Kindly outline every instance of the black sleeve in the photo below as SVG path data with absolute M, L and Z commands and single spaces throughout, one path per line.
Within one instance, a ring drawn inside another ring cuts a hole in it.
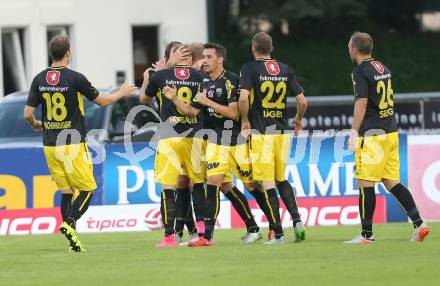
M 240 72 L 239 89 L 251 90 L 253 87 L 253 74 L 252 70 L 249 65 L 250 64 L 245 64 L 242 68 Z
M 154 97 L 157 93 L 160 87 L 159 84 L 159 76 L 157 72 L 155 72 L 150 78 L 148 85 L 145 91 L 145 95 L 149 97 Z
M 82 74 L 78 74 L 76 78 L 75 85 L 76 90 L 86 97 L 89 101 L 93 101 L 98 97 L 99 93 L 99 92 L 96 88 L 92 86 L 88 79 L 83 75 Z
M 198 102 L 194 100 L 194 97 L 191 103 L 191 106 L 195 108 L 200 110 L 204 108 L 204 106 L 199 103 Z
M 36 77 L 35 77 L 32 82 L 29 92 L 27 100 L 26 105 L 33 107 L 38 107 L 40 103 L 40 99 L 38 89 L 38 83 Z
M 235 78 L 228 79 L 227 78 L 225 86 L 226 84 L 227 97 L 228 103 L 231 103 L 238 102 L 239 98 L 239 94 L 238 89 L 239 81 L 238 77 Z
M 296 96 L 304 92 L 304 90 L 302 86 L 300 85 L 296 79 L 296 77 L 292 69 L 289 68 L 290 78 L 289 84 L 288 86 L 289 90 L 292 95 Z
M 368 79 L 362 73 L 359 69 L 355 69 L 352 74 L 353 87 L 355 96 L 356 99 L 363 98 L 368 98 Z

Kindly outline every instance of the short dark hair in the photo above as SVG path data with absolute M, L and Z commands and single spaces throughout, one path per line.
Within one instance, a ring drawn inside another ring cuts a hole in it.
M 260 32 L 256 34 L 255 34 L 253 38 L 252 39 L 252 47 L 254 48 L 255 52 L 262 55 L 271 53 L 273 49 L 272 41 L 272 37 L 268 34 L 264 32 Z
M 57 35 L 52 38 L 49 43 L 49 54 L 53 61 L 58 61 L 62 59 L 70 49 L 70 44 L 69 39 L 67 36 Z
M 182 45 L 182 43 L 178 41 L 171 41 L 166 47 L 164 56 L 166 61 L 168 61 L 170 57 L 171 51 L 175 49 L 177 47 Z
M 373 40 L 372 38 L 369 34 L 361 32 L 354 32 L 350 39 L 352 47 L 357 49 L 360 53 L 366 55 L 371 54 L 371 53 L 373 49 Z
M 193 61 L 195 61 L 199 60 L 203 58 L 203 55 L 204 45 L 201 43 L 194 42 L 194 43 L 189 44 L 192 55 Z
M 226 50 L 222 45 L 215 43 L 209 42 L 205 44 L 204 43 L 204 48 L 207 49 L 214 49 L 217 56 L 218 57 L 223 57 L 224 61 L 222 62 L 226 62 L 227 51 Z

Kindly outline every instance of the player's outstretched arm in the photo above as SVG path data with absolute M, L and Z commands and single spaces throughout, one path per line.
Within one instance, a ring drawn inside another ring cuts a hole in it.
M 42 131 L 42 125 L 41 121 L 36 119 L 34 115 L 35 111 L 35 109 L 37 108 L 26 105 L 25 104 L 24 113 L 24 118 L 26 121 L 34 131 Z
M 295 97 L 297 102 L 297 113 L 293 120 L 294 126 L 294 131 L 295 135 L 298 135 L 301 130 L 303 129 L 302 122 L 301 122 L 304 115 L 306 111 L 307 107 L 307 101 L 303 93 L 300 93 Z
M 358 98 L 355 102 L 354 109 L 354 113 L 352 125 L 350 134 L 348 147 L 350 151 L 355 152 L 357 148 L 357 144 L 358 132 L 361 124 L 365 115 L 368 101 L 368 98 Z
M 175 106 L 185 115 L 192 118 L 196 117 L 200 111 L 200 109 L 195 108 L 192 106 L 188 104 L 186 104 L 179 100 L 177 94 L 177 89 L 175 86 L 169 87 L 171 86 L 165 86 L 162 91 L 162 94 L 171 101 L 172 101 Z
M 235 101 L 226 106 L 224 105 L 219 104 L 211 100 L 207 97 L 205 92 L 198 92 L 196 96 L 195 97 L 196 101 L 202 105 L 203 105 L 212 109 L 219 114 L 230 119 L 237 120 L 239 114 L 238 109 L 238 105 Z
M 120 88 L 119 90 L 109 95 L 98 95 L 94 101 L 97 104 L 102 107 L 112 104 L 116 102 L 120 99 L 131 95 L 135 93 L 137 88 L 132 84 L 129 84 L 125 82 Z

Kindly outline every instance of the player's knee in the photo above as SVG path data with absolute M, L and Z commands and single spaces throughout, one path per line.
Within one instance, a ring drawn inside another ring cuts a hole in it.
M 207 180 L 207 183 L 210 185 L 221 186 L 223 182 L 224 176 L 225 175 L 215 175 L 213 176 L 209 176 Z
M 244 183 L 244 187 L 250 192 L 252 192 L 256 190 L 257 190 L 258 184 L 254 182 L 252 183 Z
M 189 178 L 186 176 L 179 176 L 177 182 L 177 188 L 188 188 L 189 186 L 189 182 L 190 184 Z
M 277 180 L 275 181 L 277 188 L 278 188 L 282 187 L 287 184 L 288 184 L 290 183 L 286 180 L 279 181 Z
M 221 192 L 225 194 L 228 194 L 233 187 L 233 184 L 230 182 L 226 183 L 225 183 L 222 185 Z
M 162 190 L 166 190 L 168 189 L 172 190 L 176 190 L 176 186 L 172 185 L 168 185 L 164 184 L 162 186 Z
M 382 182 L 387 190 L 390 191 L 397 185 L 400 184 L 400 181 L 393 180 L 387 179 L 383 179 Z

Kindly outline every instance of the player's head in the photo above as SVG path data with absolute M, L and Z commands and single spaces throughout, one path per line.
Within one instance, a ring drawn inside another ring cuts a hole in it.
M 190 44 L 190 48 L 192 55 L 192 68 L 196 69 L 197 70 L 201 70 L 202 65 L 203 53 L 204 49 L 204 45 L 201 43 L 192 43 Z
M 168 61 L 170 57 L 171 51 L 174 51 L 177 47 L 178 46 L 182 46 L 183 44 L 181 42 L 177 41 L 172 41 L 166 46 L 165 51 L 164 57 L 166 62 Z
M 369 34 L 361 32 L 355 32 L 351 37 L 348 46 L 350 57 L 353 62 L 357 64 L 367 57 L 371 57 L 372 52 L 373 48 L 373 40 L 371 36 Z
M 272 37 L 268 34 L 264 32 L 260 32 L 256 34 L 255 34 L 253 38 L 252 39 L 252 51 L 254 55 L 254 57 L 266 56 L 270 55 L 273 50 Z
M 62 60 L 66 60 L 68 65 L 70 63 L 71 55 L 69 38 L 65 36 L 57 35 L 50 40 L 49 45 L 49 54 L 52 59 L 53 62 L 57 62 Z
M 209 74 L 210 73 L 219 69 L 223 69 L 223 66 L 226 60 L 226 50 L 222 45 L 215 43 L 206 43 L 204 46 L 202 66 L 203 71 Z

